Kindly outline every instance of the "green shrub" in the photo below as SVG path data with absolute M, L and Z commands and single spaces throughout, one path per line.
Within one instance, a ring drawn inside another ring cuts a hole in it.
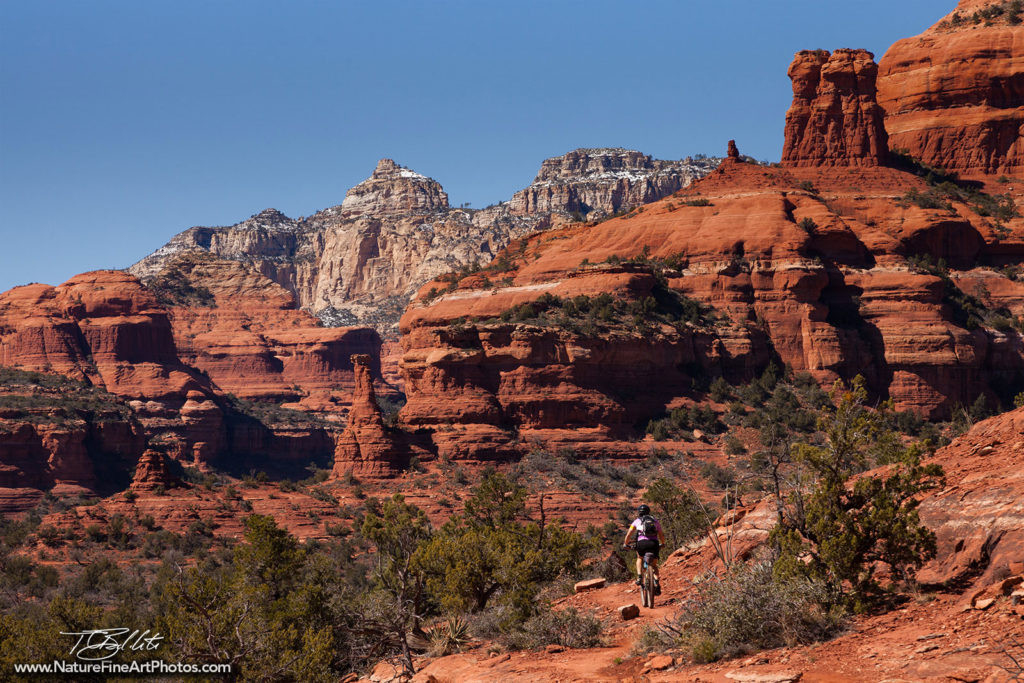
M 602 645 L 603 623 L 594 616 L 582 613 L 573 608 L 558 610 L 543 608 L 539 612 L 508 632 L 503 639 L 505 645 L 511 650 L 536 649 L 553 643 L 568 648 L 590 648 Z
M 921 493 L 942 485 L 943 471 L 938 465 L 921 465 L 922 448 L 918 445 L 906 446 L 898 434 L 886 430 L 881 412 L 866 407 L 867 393 L 859 376 L 850 389 L 837 396 L 835 413 L 821 424 L 826 439 L 824 445 L 796 444 L 793 449 L 793 459 L 805 467 L 813 483 L 810 491 L 794 490 L 794 504 L 786 509 L 783 521 L 772 531 L 773 541 L 781 554 L 775 568 L 781 576 L 804 576 L 824 582 L 851 607 L 861 610 L 877 600 L 881 591 L 873 575 L 878 564 L 888 565 L 893 577 L 906 579 L 936 552 L 935 535 L 920 523 L 917 511 Z M 859 473 L 879 463 L 893 463 L 885 472 L 867 477 Z
M 712 576 L 698 584 L 696 597 L 684 605 L 680 614 L 661 629 L 664 645 L 689 646 L 696 661 L 707 662 L 769 648 L 805 644 L 826 638 L 838 631 L 842 624 L 842 611 L 826 607 L 831 601 L 825 583 L 802 578 L 779 579 L 774 576 L 772 562 L 761 561 L 748 564 L 739 564 L 723 577 Z
M 738 455 L 746 453 L 747 449 L 741 440 L 736 436 L 732 434 L 728 434 L 725 439 L 724 450 L 727 455 Z

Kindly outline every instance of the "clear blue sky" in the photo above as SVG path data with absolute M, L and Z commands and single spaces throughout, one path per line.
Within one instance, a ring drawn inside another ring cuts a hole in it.
M 369 175 L 378 159 L 386 156 L 442 182 L 453 204 L 471 202 L 476 208 L 504 199 L 531 182 L 542 160 L 582 146 L 624 146 L 674 160 L 694 153 L 721 154 L 729 137 L 737 139 L 741 152 L 766 160 L 780 157 L 784 116 L 792 94 L 785 70 L 797 49 L 867 47 L 880 56 L 894 40 L 919 33 L 955 6 L 954 0 L 863 0 L 855 3 L 826 0 L 463 0 L 343 2 L 231 0 L 0 0 L 0 291 L 32 280 L 56 284 L 79 272 L 106 267 L 126 267 L 190 225 L 229 225 L 270 206 L 297 217 L 341 202 L 347 189 Z

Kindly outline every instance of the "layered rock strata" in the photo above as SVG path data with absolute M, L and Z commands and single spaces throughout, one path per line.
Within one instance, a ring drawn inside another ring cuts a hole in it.
M 127 484 L 126 474 L 145 446 L 144 431 L 125 402 L 102 390 L 54 375 L 0 368 L 0 513 L 19 512 L 33 507 L 47 490 L 62 495 L 109 493 Z
M 1020 134 L 1024 123 L 1024 24 L 1011 22 L 1007 11 L 994 16 L 980 14 L 1005 3 L 961 0 L 956 10 L 921 35 L 896 42 L 879 61 L 878 102 L 885 111 L 885 126 L 889 135 L 891 148 L 904 150 L 927 164 L 966 174 L 1018 172 L 1024 164 L 1024 143 Z
M 218 463 L 240 473 L 301 470 L 312 461 L 327 465 L 334 450 L 334 427 L 292 407 L 340 420 L 354 384 L 349 355 L 361 351 L 379 352 L 379 336 L 370 329 L 323 329 L 311 315 L 290 308 L 292 297 L 273 282 L 235 262 L 219 263 L 208 260 L 180 262 L 156 279 L 152 292 L 132 276 L 115 270 L 82 274 L 59 286 L 29 285 L 0 294 L 0 365 L 14 368 L 13 372 L 36 371 L 68 376 L 123 399 L 143 442 L 133 441 L 130 457 L 121 457 L 115 474 L 129 472 L 146 440 L 152 440 L 175 460 L 205 470 Z M 38 419 L 29 415 L 11 427 L 10 450 L 51 465 L 17 464 L 10 486 L 56 487 L 64 480 L 89 488 L 94 477 L 83 458 L 95 440 L 88 427 L 77 428 L 60 438 L 67 430 L 37 428 Z M 47 440 L 69 444 L 50 447 Z
M 293 294 L 298 306 L 316 314 L 330 326 L 370 325 L 387 337 L 397 337 L 397 321 L 413 293 L 424 283 L 441 274 L 488 262 L 511 241 L 534 230 L 570 220 L 583 214 L 605 215 L 665 196 L 714 168 L 718 160 L 659 161 L 642 154 L 619 149 L 580 150 L 545 161 L 533 185 L 514 196 L 513 200 L 480 210 L 449 207 L 446 193 L 437 182 L 384 158 L 369 178 L 350 190 L 341 204 L 296 221 L 270 208 L 232 227 L 196 227 L 185 231 L 129 270 L 148 282 L 183 252 L 206 252 L 221 258 L 245 262 Z
M 981 258 L 1023 259 L 1022 222 L 1014 218 L 999 232 L 985 216 L 954 200 L 948 208 L 923 208 L 901 198 L 907 192 L 927 193 L 924 181 L 908 173 L 881 166 L 773 169 L 742 162 L 737 155 L 686 190 L 623 218 L 553 230 L 512 246 L 500 261 L 511 263 L 506 286 L 486 287 L 487 270 L 464 278 L 446 292 L 438 282 L 425 286 L 402 319 L 407 404 L 401 414 L 404 424 L 429 431 L 441 456 L 481 458 L 510 456 L 535 440 L 599 452 L 693 392 L 692 381 L 720 375 L 732 382 L 746 382 L 773 359 L 827 383 L 861 374 L 878 397 L 891 397 L 899 408 L 935 418 L 947 417 L 954 406 L 1024 383 L 1024 347 L 1018 335 L 968 320 L 958 306 Z M 1024 314 L 1024 286 L 1005 274 L 984 270 L 1010 316 Z M 698 319 L 672 320 L 670 307 L 657 311 L 680 294 L 708 308 Z M 615 322 L 603 322 L 591 303 L 601 295 L 623 300 Z M 915 265 L 925 256 L 934 264 L 941 259 L 957 267 L 949 276 Z M 590 303 L 551 304 L 552 296 L 564 301 L 587 295 Z
M 161 433 L 178 437 L 194 459 L 209 460 L 224 447 L 223 411 L 211 401 L 214 390 L 209 380 L 185 364 L 177 356 L 168 312 L 135 277 L 119 271 L 97 271 L 76 276 L 60 286 L 28 285 L 0 294 L 0 364 L 27 370 L 54 372 L 88 382 L 127 400 L 152 436 Z M 206 402 L 201 419 L 190 419 L 188 409 Z
M 883 120 L 883 112 L 876 100 L 876 80 L 878 69 L 871 52 L 863 50 L 839 49 L 832 53 L 823 50 L 803 51 L 797 53 L 788 71 L 793 87 L 793 102 L 786 116 L 785 135 L 782 162 L 790 166 L 877 166 L 886 163 L 888 155 L 888 142 Z
M 140 457 L 136 466 L 130 488 L 135 491 L 156 491 L 167 488 L 175 483 L 168 470 L 164 454 L 154 449 L 147 449 Z
M 514 215 L 541 217 L 552 214 L 572 213 L 587 218 L 599 218 L 622 210 L 636 207 L 667 196 L 683 188 L 715 167 L 720 159 L 687 159 L 680 161 L 656 160 L 639 152 L 620 148 L 600 148 L 596 149 L 578 149 L 565 155 L 545 160 L 533 183 L 513 196 L 508 204 Z
M 148 285 L 167 302 L 176 350 L 181 360 L 208 376 L 221 390 L 247 400 L 272 401 L 330 416 L 340 416 L 349 404 L 355 383 L 350 357 L 355 353 L 371 356 L 373 378 L 380 383 L 380 336 L 371 328 L 325 328 L 309 313 L 296 309 L 294 295 L 254 270 L 250 265 L 236 261 L 218 260 L 207 254 L 183 254 L 170 262 Z

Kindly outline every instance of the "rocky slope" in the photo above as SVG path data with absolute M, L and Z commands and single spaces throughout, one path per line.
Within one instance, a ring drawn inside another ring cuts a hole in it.
M 683 191 L 618 219 L 559 228 L 515 243 L 492 267 L 475 275 L 427 284 L 402 318 L 403 369 L 408 400 L 401 417 L 408 426 L 430 430 L 439 455 L 472 458 L 508 457 L 534 439 L 604 452 L 681 398 L 698 394 L 711 376 L 744 382 L 773 360 L 810 373 L 824 384 L 862 374 L 875 395 L 930 418 L 946 418 L 957 404 L 968 405 L 982 394 L 1007 402 L 1024 387 L 1024 343 L 1013 319 L 1024 314 L 1024 286 L 1014 274 L 1024 258 L 1024 225 L 1011 205 L 995 219 L 988 208 L 1002 202 L 972 186 L 932 187 L 912 171 L 882 166 L 887 154 L 870 83 L 873 68 L 865 51 L 840 51 L 835 55 L 798 53 L 792 71 L 795 96 L 786 131 L 791 164 L 767 169 L 730 156 L 717 170 Z M 819 68 L 834 74 L 827 79 L 806 73 Z M 505 281 L 493 286 L 499 263 Z
M 437 182 L 384 158 L 369 178 L 350 190 L 342 203 L 304 219 L 291 219 L 270 208 L 237 225 L 221 228 L 198 227 L 187 230 L 129 269 L 144 281 L 156 275 L 172 259 L 184 252 L 207 252 L 218 257 L 246 262 L 293 294 L 299 306 L 314 313 L 331 325 L 369 325 L 394 338 L 400 313 L 419 285 L 443 273 L 485 263 L 510 241 L 536 229 L 571 220 L 574 215 L 603 215 L 659 198 L 677 190 L 716 166 L 717 160 L 658 161 L 639 153 L 618 149 L 579 150 L 546 161 L 534 183 L 507 202 L 481 210 L 449 207 L 446 193 Z
M 707 571 L 722 572 L 722 564 L 707 537 L 698 538 L 662 560 L 662 594 L 655 609 L 642 609 L 635 620 L 624 621 L 617 608 L 640 602 L 633 583 L 613 583 L 557 600 L 556 609 L 572 608 L 604 620 L 606 647 L 579 650 L 552 648 L 545 651 L 489 655 L 490 642 L 473 643 L 463 653 L 418 661 L 415 681 L 617 681 L 638 679 L 656 681 L 820 681 L 824 682 L 897 681 L 984 681 L 1009 683 L 1020 670 L 1020 644 L 1024 642 L 1024 554 L 1024 408 L 982 422 L 930 458 L 946 470 L 946 487 L 925 494 L 919 509 L 922 521 L 938 535 L 937 555 L 920 571 L 921 594 L 894 610 L 852 617 L 848 628 L 834 639 L 808 646 L 784 647 L 708 664 L 694 663 L 688 651 L 637 655 L 634 645 L 643 632 L 675 614 L 694 594 L 696 585 Z M 740 559 L 751 558 L 766 542 L 775 514 L 772 502 L 765 500 L 722 517 L 713 533 Z M 382 664 L 368 680 L 386 680 L 387 667 Z
M 886 53 L 879 63 L 878 102 L 886 112 L 885 123 L 892 149 L 903 149 L 928 164 L 964 173 L 1012 173 L 1024 166 L 1024 143 L 1021 138 L 1021 127 L 1024 123 L 1024 27 L 1019 10 L 1015 12 L 1012 3 L 977 0 L 961 0 L 956 10 L 919 36 L 898 41 Z

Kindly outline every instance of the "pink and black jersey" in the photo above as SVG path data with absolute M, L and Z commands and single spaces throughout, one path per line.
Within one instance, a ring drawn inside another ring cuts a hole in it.
M 662 528 L 659 521 L 655 518 L 655 524 L 657 528 L 657 535 L 650 537 L 646 536 L 643 531 L 643 523 L 641 518 L 636 518 L 631 525 L 631 528 L 637 529 L 637 540 L 640 541 L 649 540 L 658 542 L 658 537 L 662 532 Z

